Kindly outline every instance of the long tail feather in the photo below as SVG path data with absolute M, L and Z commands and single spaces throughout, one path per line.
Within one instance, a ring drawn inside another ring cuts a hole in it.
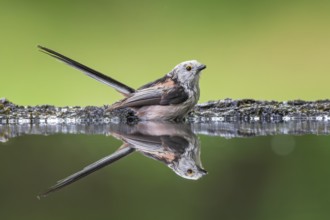
M 122 148 L 121 148 L 112 154 L 97 161 L 89 165 L 83 169 L 57 182 L 58 183 L 47 190 L 47 191 L 43 193 L 38 196 L 39 199 L 43 197 L 45 197 L 51 193 L 56 191 L 75 182 L 80 179 L 104 167 L 111 164 L 116 161 L 130 154 L 135 151 L 135 149 L 130 147 L 128 146 L 130 145 L 127 145 Z
M 38 45 L 38 48 L 43 52 L 57 59 L 82 71 L 88 76 L 93 78 L 105 84 L 114 88 L 121 93 L 126 96 L 136 91 L 132 88 L 114 79 L 99 72 L 84 65 L 65 56 L 57 52 L 42 46 Z

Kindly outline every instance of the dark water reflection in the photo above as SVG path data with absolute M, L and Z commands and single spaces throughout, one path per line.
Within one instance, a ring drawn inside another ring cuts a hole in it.
M 135 125 L 126 125 L 124 124 L 110 127 L 107 131 L 107 135 L 111 135 L 123 142 L 117 151 L 89 165 L 80 171 L 60 181 L 41 196 L 45 196 L 48 194 L 72 183 L 94 172 L 99 169 L 111 164 L 116 161 L 119 160 L 136 151 L 139 152 L 148 157 L 162 162 L 175 172 L 178 175 L 187 179 L 197 180 L 207 173 L 202 167 L 200 156 L 200 143 L 197 137 L 192 131 L 190 125 L 186 124 L 181 124 L 166 122 L 141 122 Z
M 105 124 L 79 125 L 75 124 L 57 125 L 0 125 L 1 147 L 0 155 L 2 180 L 0 184 L 1 219 L 46 219 L 50 218 L 73 219 L 108 218 L 131 219 L 154 219 L 155 215 L 159 219 L 195 219 L 219 217 L 229 219 L 297 219 L 305 218 L 326 219 L 330 213 L 328 207 L 330 196 L 330 176 L 329 165 L 330 147 L 329 124 L 325 122 L 301 121 L 303 122 L 234 124 L 227 123 L 199 124 L 143 123 L 135 125 Z M 69 175 L 50 189 L 50 193 L 79 179 L 76 183 L 41 200 L 37 200 L 36 196 L 59 179 Z M 201 158 L 208 173 L 203 168 Z M 104 167 L 103 171 L 94 172 Z

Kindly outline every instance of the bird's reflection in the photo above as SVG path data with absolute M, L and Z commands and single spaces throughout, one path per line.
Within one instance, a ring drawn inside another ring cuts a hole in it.
M 162 162 L 174 171 L 178 175 L 187 179 L 197 180 L 207 173 L 202 166 L 200 158 L 200 143 L 198 138 L 192 131 L 190 125 L 186 124 L 166 122 L 140 122 L 135 125 L 127 125 L 123 124 L 110 127 L 108 134 L 123 141 L 122 146 L 116 151 L 114 153 L 103 158 L 64 179 L 59 181 L 47 191 L 39 196 L 45 196 L 52 192 L 56 191 L 114 162 L 134 152 L 139 152 L 148 157 Z

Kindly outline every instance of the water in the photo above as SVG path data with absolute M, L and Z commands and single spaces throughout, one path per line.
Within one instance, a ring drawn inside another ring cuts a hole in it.
M 324 122 L 306 122 L 267 124 L 258 123 L 246 124 L 200 124 L 192 126 L 182 125 L 154 124 L 150 127 L 143 124 L 137 127 L 117 125 L 34 125 L 9 125 L 0 127 L 1 141 L 0 146 L 1 176 L 0 219 L 105 219 L 215 219 L 327 219 L 330 213 L 328 207 L 330 196 L 330 177 L 329 164 L 330 147 L 329 125 Z M 37 196 L 43 193 L 58 181 L 115 152 L 123 143 L 119 138 L 127 142 L 134 150 L 119 160 L 39 200 Z M 181 160 L 181 164 L 173 162 Z

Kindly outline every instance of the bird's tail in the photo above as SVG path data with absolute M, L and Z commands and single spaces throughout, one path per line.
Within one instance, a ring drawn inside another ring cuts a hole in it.
M 65 56 L 57 52 L 42 46 L 38 45 L 38 48 L 43 52 L 69 65 L 74 67 L 83 72 L 88 76 L 93 78 L 105 84 L 114 88 L 125 96 L 127 96 L 135 91 L 134 89 L 114 79 L 99 72 L 84 65 Z
M 69 185 L 74 182 L 98 170 L 106 166 L 111 164 L 116 161 L 134 152 L 135 150 L 136 149 L 129 147 L 131 146 L 127 144 L 123 144 L 125 145 L 112 154 L 97 161 L 91 164 L 79 171 L 59 181 L 45 192 L 37 196 L 40 200 L 43 197 L 45 197 L 51 193 L 56 191 L 64 187 Z

